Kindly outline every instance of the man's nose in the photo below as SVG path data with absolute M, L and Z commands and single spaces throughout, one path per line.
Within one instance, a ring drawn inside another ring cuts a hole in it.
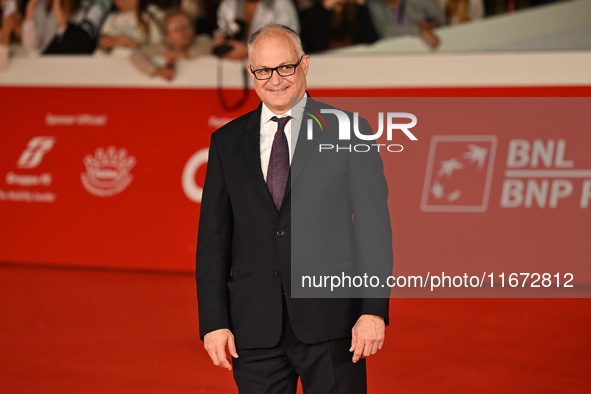
M 270 81 L 273 85 L 277 85 L 281 83 L 283 78 L 283 77 L 280 76 L 277 70 L 274 70 L 270 79 Z

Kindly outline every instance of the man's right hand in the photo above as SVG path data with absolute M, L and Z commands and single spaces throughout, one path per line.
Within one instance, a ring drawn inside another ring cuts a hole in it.
M 421 29 L 420 31 L 420 35 L 422 39 L 426 42 L 430 49 L 434 50 L 439 46 L 440 42 L 440 40 L 438 36 L 430 29 Z
M 233 335 L 229 329 L 220 329 L 207 333 L 204 337 L 204 346 L 210 357 L 215 365 L 230 370 L 232 369 L 230 359 L 227 358 L 226 347 L 233 358 L 238 358 Z
M 168 81 L 172 81 L 174 79 L 175 75 L 175 69 L 172 67 L 163 67 L 157 69 L 154 75 L 164 79 Z

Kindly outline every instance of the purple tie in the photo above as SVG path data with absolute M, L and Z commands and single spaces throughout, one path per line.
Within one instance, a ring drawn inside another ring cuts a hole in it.
M 289 171 L 289 150 L 287 138 L 284 131 L 285 126 L 291 118 L 290 116 L 280 118 L 274 117 L 270 119 L 278 123 L 278 127 L 274 137 L 269 162 L 267 176 L 267 186 L 272 197 L 277 210 L 280 210 L 287 182 Z

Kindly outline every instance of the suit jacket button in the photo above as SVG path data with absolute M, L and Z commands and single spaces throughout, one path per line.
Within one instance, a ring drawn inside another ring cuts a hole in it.
M 281 237 L 285 235 L 285 232 L 282 230 L 280 230 L 276 232 L 277 236 Z
M 279 277 L 279 272 L 278 271 L 274 271 L 273 273 L 274 277 Z

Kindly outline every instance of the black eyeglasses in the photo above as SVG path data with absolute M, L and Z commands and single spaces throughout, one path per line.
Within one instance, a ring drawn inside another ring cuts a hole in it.
M 296 64 L 289 64 L 281 65 L 277 67 L 273 68 L 262 68 L 255 70 L 252 69 L 252 65 L 250 66 L 250 70 L 257 80 L 266 80 L 271 78 L 273 74 L 273 71 L 276 71 L 279 76 L 283 77 L 287 77 L 295 74 L 297 66 L 301 63 L 303 57 L 301 57 Z

